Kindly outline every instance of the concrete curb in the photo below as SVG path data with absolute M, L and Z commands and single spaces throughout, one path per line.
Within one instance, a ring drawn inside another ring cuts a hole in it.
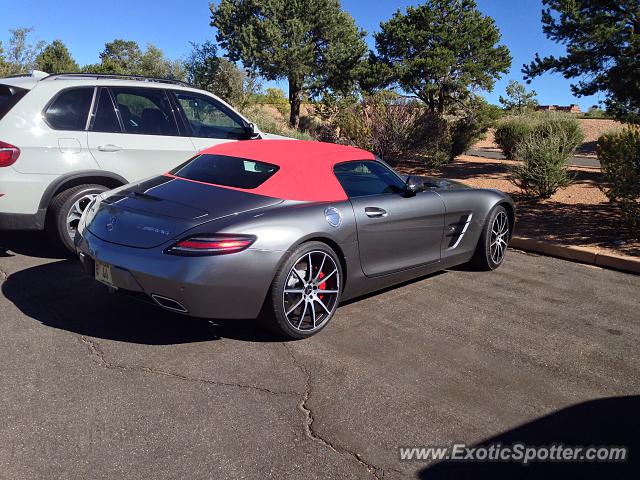
M 619 270 L 640 275 L 640 258 L 628 256 L 611 254 L 600 253 L 597 249 L 586 247 L 561 245 L 549 242 L 522 237 L 513 237 L 509 245 L 514 248 L 566 259 L 573 261 L 594 265 L 604 268 Z

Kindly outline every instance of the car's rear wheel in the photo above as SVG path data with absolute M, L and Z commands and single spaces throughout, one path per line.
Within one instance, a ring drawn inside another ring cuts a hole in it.
M 475 266 L 484 270 L 493 270 L 499 267 L 503 263 L 506 253 L 510 235 L 509 215 L 504 207 L 499 205 L 492 210 L 484 226 L 471 262 Z
M 51 237 L 64 248 L 70 252 L 75 252 L 74 239 L 78 226 L 81 215 L 92 200 L 99 194 L 108 190 L 106 186 L 95 184 L 81 185 L 70 188 L 56 195 L 52 201 L 48 210 L 47 230 Z
M 310 242 L 302 245 L 292 252 L 277 273 L 271 288 L 268 313 L 266 317 L 267 325 L 276 333 L 294 339 L 300 339 L 312 336 L 326 326 L 333 316 L 340 300 L 343 278 L 341 265 L 337 255 L 329 246 L 321 242 Z

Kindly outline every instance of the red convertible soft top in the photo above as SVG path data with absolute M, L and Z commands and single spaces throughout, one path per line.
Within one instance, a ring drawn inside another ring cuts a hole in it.
M 376 159 L 372 153 L 358 148 L 322 142 L 293 140 L 245 140 L 225 143 L 211 147 L 200 152 L 202 154 L 211 154 L 232 156 L 274 164 L 280 167 L 278 171 L 257 188 L 248 190 L 236 188 L 233 189 L 276 198 L 304 201 L 345 201 L 347 197 L 333 171 L 334 164 L 352 160 L 371 160 Z

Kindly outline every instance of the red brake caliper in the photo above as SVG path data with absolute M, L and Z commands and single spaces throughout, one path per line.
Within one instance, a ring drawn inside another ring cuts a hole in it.
M 318 285 L 319 290 L 326 290 L 326 282 L 323 282 Z M 318 277 L 320 279 L 324 278 L 325 274 L 322 272 L 321 271 Z M 319 295 L 319 299 L 323 299 L 323 295 Z

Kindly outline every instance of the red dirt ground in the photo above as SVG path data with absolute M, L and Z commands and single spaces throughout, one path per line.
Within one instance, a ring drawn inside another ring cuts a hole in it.
M 538 201 L 529 198 L 517 187 L 509 181 L 509 166 L 515 162 L 468 156 L 460 156 L 452 163 L 446 166 L 439 176 L 460 181 L 468 185 L 481 188 L 497 188 L 510 195 L 516 203 L 517 213 L 516 235 L 541 240 L 546 240 L 561 244 L 591 247 L 605 252 L 626 255 L 640 256 L 640 242 L 624 224 L 617 209 L 611 205 L 597 186 L 602 180 L 601 172 L 597 169 L 579 168 L 570 169 L 575 175 L 575 182 L 570 186 L 560 190 L 550 199 Z M 429 175 L 428 171 L 418 163 L 406 163 L 397 169 L 407 174 Z

